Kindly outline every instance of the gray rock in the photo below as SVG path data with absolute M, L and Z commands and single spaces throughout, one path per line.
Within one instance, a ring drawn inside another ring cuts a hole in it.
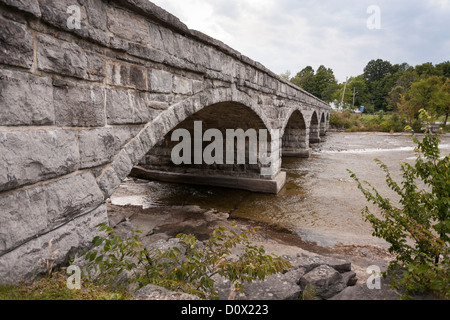
M 323 299 L 328 299 L 332 297 L 342 291 L 346 286 L 346 285 L 342 276 L 339 272 L 332 268 L 327 265 L 322 265 L 315 268 L 311 271 L 305 274 L 300 280 L 300 284 L 303 290 L 309 285 L 311 285 L 315 288 L 317 296 Z
M 243 299 L 248 300 L 298 300 L 302 291 L 301 287 L 294 282 L 292 282 L 292 278 L 288 275 L 288 276 L 278 273 L 279 274 L 272 275 L 268 277 L 263 281 L 257 280 L 249 284 L 244 285 L 243 295 L 237 293 L 236 297 L 237 301 Z
M 26 29 L 25 25 L 6 19 L 0 15 L 0 41 L 1 45 L 0 54 L 0 63 L 5 64 L 26 68 L 31 68 L 33 61 L 33 37 Z
M 51 125 L 55 123 L 55 115 L 53 101 L 53 89 L 51 79 L 47 77 L 40 77 L 17 71 L 0 69 L 0 104 L 2 107 L 0 114 L 0 125 L 6 126 L 27 125 Z
M 201 300 L 199 297 L 181 292 L 170 291 L 164 288 L 158 286 L 152 285 L 147 285 L 137 291 L 134 295 L 134 300 Z
M 344 284 L 347 286 L 352 286 L 356 285 L 356 284 L 358 280 L 354 271 L 350 271 L 342 274 Z
M 0 191 L 7 190 L 28 184 L 30 184 L 60 176 L 70 173 L 78 169 L 79 165 L 79 156 L 75 132 L 67 130 L 54 130 L 42 131 L 38 130 L 35 131 L 0 133 Z

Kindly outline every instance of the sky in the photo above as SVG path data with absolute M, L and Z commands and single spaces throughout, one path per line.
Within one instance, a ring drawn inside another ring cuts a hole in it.
M 340 84 L 348 77 L 362 74 L 365 66 L 373 59 L 389 60 L 392 64 L 405 62 L 413 66 L 427 62 L 435 64 L 450 60 L 450 0 L 265 0 L 152 0 L 152 2 L 176 16 L 191 29 L 195 29 L 221 41 L 248 57 L 261 63 L 275 73 L 280 74 L 290 70 L 292 77 L 306 66 L 312 66 L 316 71 L 320 64 L 332 69 Z

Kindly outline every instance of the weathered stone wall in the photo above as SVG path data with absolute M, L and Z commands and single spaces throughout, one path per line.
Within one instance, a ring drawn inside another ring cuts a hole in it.
M 268 129 L 284 129 L 294 109 L 301 112 L 308 128 L 313 114 L 329 114 L 329 107 L 317 98 L 282 80 L 264 67 L 218 41 L 196 31 L 190 30 L 175 17 L 146 0 L 0 0 L 0 277 L 0 283 L 23 280 L 36 272 L 41 254 L 45 253 L 49 242 L 53 238 L 53 248 L 58 250 L 56 263 L 63 261 L 71 250 L 88 245 L 95 234 L 95 225 L 107 220 L 105 202 L 137 163 L 176 126 L 191 115 L 211 105 L 229 102 L 237 103 L 251 110 Z M 73 12 L 67 10 L 73 5 L 80 9 L 80 26 L 72 29 Z

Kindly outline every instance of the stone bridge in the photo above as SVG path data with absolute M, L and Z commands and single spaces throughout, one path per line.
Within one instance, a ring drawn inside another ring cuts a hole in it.
M 120 184 L 132 171 L 160 179 L 206 183 L 266 192 L 277 192 L 285 182 L 280 161 L 271 164 L 274 174 L 264 176 L 260 174 L 261 164 L 173 166 L 168 158 L 171 146 L 170 133 L 177 128 L 191 129 L 194 121 L 203 121 L 203 129 L 256 129 L 279 130 L 279 148 L 268 151 L 286 156 L 309 157 L 311 143 L 317 143 L 325 133 L 331 110 L 326 103 L 284 80 L 263 66 L 209 36 L 189 29 L 174 16 L 145 0 L 0 0 L 0 283 L 24 280 L 34 275 L 51 239 L 57 262 L 61 262 L 76 250 L 89 244 L 95 234 L 95 225 L 107 221 L 106 201 Z M 146 171 L 132 170 L 139 163 Z

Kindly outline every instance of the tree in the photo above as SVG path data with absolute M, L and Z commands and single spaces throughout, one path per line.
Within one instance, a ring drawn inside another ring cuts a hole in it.
M 395 259 L 389 265 L 387 272 L 392 278 L 391 285 L 397 288 L 403 288 L 406 294 L 427 291 L 431 291 L 441 298 L 450 299 L 450 288 L 447 283 L 450 276 L 450 214 L 449 210 L 450 202 L 450 156 L 441 157 L 439 146 L 439 135 L 427 131 L 422 141 L 413 136 L 418 155 L 414 165 L 407 163 L 401 164 L 403 180 L 401 184 L 394 181 L 386 165 L 375 159 L 386 174 L 386 183 L 400 198 L 399 203 L 402 207 L 398 207 L 389 199 L 384 197 L 368 182 L 361 182 L 353 172 L 348 170 L 367 200 L 378 206 L 379 210 L 379 215 L 372 214 L 367 207 L 362 210 L 363 217 L 373 225 L 373 235 L 385 240 L 390 244 L 389 251 L 395 254 Z M 429 120 L 428 114 L 422 109 L 420 113 L 422 120 Z M 404 271 L 401 279 L 396 276 L 399 269 Z M 421 184 L 426 187 L 420 189 Z
M 306 91 L 323 100 L 327 102 L 331 102 L 332 96 L 332 91 L 336 89 L 337 82 L 332 69 L 321 65 L 315 73 L 314 69 L 310 65 L 301 70 L 291 81 L 294 84 L 300 87 Z
M 403 71 L 399 71 L 396 73 L 398 76 L 394 84 L 391 89 L 387 98 L 388 108 L 390 110 L 397 111 L 398 106 L 401 101 L 401 95 L 405 96 L 410 87 L 412 83 L 418 80 L 418 75 L 414 68 L 409 68 Z
M 291 81 L 294 84 L 300 87 L 311 94 L 314 90 L 315 92 L 315 80 L 314 78 L 315 74 L 314 70 L 311 66 L 307 66 L 298 73 L 297 74 Z
M 364 70 L 364 77 L 367 83 L 370 84 L 376 81 L 380 81 L 384 79 L 387 75 L 391 73 L 392 69 L 392 64 L 388 61 L 383 61 L 382 59 L 378 59 L 376 60 L 371 60 L 367 65 Z
M 422 77 L 437 76 L 441 76 L 442 74 L 439 69 L 436 68 L 432 63 L 429 62 L 419 65 L 416 66 L 415 69 L 419 76 Z
M 444 115 L 445 117 L 444 124 L 442 125 L 446 126 L 450 112 L 450 78 L 447 78 L 445 82 L 440 86 L 436 92 L 434 92 L 433 99 L 435 100 L 434 107 L 434 112 L 438 115 Z
M 381 59 L 371 60 L 367 65 L 364 70 L 363 76 L 366 82 L 369 93 L 369 98 L 370 102 L 374 105 L 375 109 L 380 110 L 387 106 L 386 98 L 391 90 L 391 84 L 392 80 L 388 76 L 392 74 L 392 66 L 389 61 L 385 61 Z
M 317 69 L 315 76 L 314 77 L 314 87 L 313 92 L 310 92 L 319 98 L 322 99 L 324 98 L 324 93 L 330 85 L 336 84 L 337 82 L 333 73 L 332 69 L 326 67 L 322 65 Z
M 448 84 L 447 82 L 443 82 L 442 77 L 436 76 L 432 76 L 430 77 L 421 79 L 412 83 L 409 89 L 404 92 L 399 92 L 399 96 L 397 104 L 399 111 L 408 116 L 410 126 L 414 120 L 418 118 L 420 108 L 423 109 L 434 115 L 449 115 L 449 107 Z
M 450 61 L 446 61 L 436 65 L 436 69 L 439 71 L 440 75 L 441 75 L 447 78 L 450 78 Z

